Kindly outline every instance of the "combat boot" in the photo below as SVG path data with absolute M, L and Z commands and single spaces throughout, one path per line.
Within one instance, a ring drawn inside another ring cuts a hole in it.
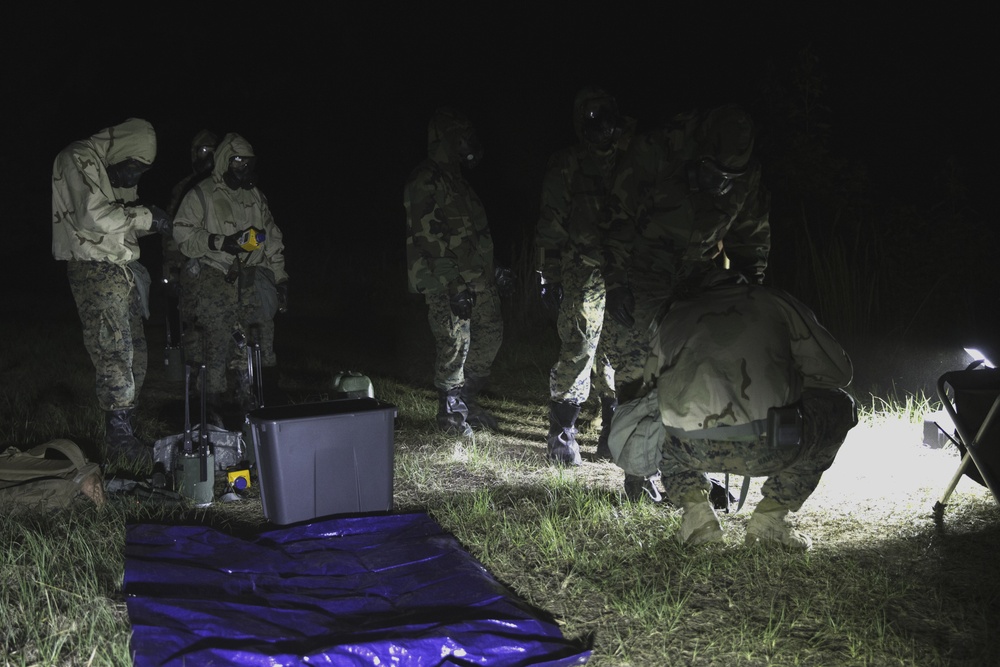
M 764 498 L 755 509 L 748 522 L 745 542 L 745 546 L 752 546 L 756 544 L 763 546 L 776 546 L 798 551 L 805 551 L 811 549 L 812 541 L 809 536 L 792 528 L 785 520 L 789 510 L 770 498 Z
M 617 406 L 617 402 L 616 398 L 602 395 L 600 398 L 601 402 L 601 417 L 602 425 L 598 440 L 595 456 L 595 460 L 600 461 L 613 461 L 613 457 L 609 445 L 609 439 L 611 424 Z
M 684 544 L 694 546 L 722 539 L 723 533 L 722 527 L 708 494 L 706 490 L 699 490 L 684 495 L 681 500 L 683 514 L 681 526 L 678 536 L 679 541 Z
M 143 463 L 152 463 L 152 448 L 142 443 L 135 437 L 133 421 L 134 408 L 122 408 L 105 411 L 105 434 L 106 454 L 105 461 L 122 460 Z
M 626 473 L 624 483 L 624 491 L 627 499 L 635 503 L 647 500 L 654 503 L 659 503 L 663 501 L 663 497 L 655 481 L 660 477 L 660 473 L 657 472 L 648 477 L 633 475 Z
M 479 427 L 494 431 L 500 430 L 496 418 L 478 404 L 477 398 L 488 383 L 489 377 L 476 378 L 467 376 L 461 392 L 461 397 L 466 405 L 468 412 L 467 421 L 473 427 Z
M 569 402 L 551 401 L 549 405 L 549 430 L 547 436 L 547 459 L 554 464 L 578 466 L 582 461 L 576 437 L 577 431 L 574 425 L 580 412 L 580 406 Z
M 439 428 L 447 433 L 454 435 L 467 436 L 473 435 L 472 429 L 468 421 L 468 409 L 461 396 L 462 386 L 446 390 L 438 390 L 439 398 L 439 407 L 436 419 Z

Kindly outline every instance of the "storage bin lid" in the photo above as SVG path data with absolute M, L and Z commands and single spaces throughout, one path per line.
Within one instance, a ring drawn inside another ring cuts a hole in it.
M 392 410 L 395 414 L 395 406 L 375 399 L 362 397 L 362 398 L 345 399 L 319 402 L 266 407 L 259 408 L 249 412 L 248 416 L 251 422 L 257 423 L 296 420 L 327 416 L 384 410 Z

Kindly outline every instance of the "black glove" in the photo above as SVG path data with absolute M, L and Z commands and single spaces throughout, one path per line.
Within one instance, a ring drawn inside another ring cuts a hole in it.
M 509 267 L 496 266 L 494 279 L 498 292 L 501 297 L 507 297 L 511 295 L 513 291 L 515 283 L 515 277 L 513 272 Z
M 564 296 L 563 285 L 559 282 L 548 282 L 540 284 L 540 299 L 543 306 L 547 311 L 557 313 L 559 309 Z
M 472 308 L 475 302 L 475 294 L 468 288 L 450 297 L 450 307 L 453 314 L 458 318 L 464 320 L 469 320 L 471 317 Z
M 282 313 L 286 313 L 288 309 L 288 282 L 286 281 L 276 285 L 276 289 L 278 300 L 278 312 Z
M 239 238 L 243 235 L 246 230 L 224 236 L 219 234 L 214 234 L 209 237 L 209 246 L 211 250 L 216 251 L 220 250 L 232 255 L 251 252 L 241 247 L 239 243 Z
M 633 294 L 627 286 L 618 286 L 607 291 L 606 298 L 606 310 L 613 319 L 624 326 L 630 327 L 634 325 L 635 321 L 633 314 L 635 309 L 635 299 Z
M 172 237 L 173 229 L 173 219 L 162 209 L 156 206 L 147 206 L 152 215 L 152 223 L 151 230 L 167 237 Z

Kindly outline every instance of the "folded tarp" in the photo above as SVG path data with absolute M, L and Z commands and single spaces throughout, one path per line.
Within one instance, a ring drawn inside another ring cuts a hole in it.
M 548 615 L 524 602 L 493 578 L 449 533 L 423 512 L 338 518 L 266 531 L 243 539 L 205 527 L 138 523 L 127 528 L 124 590 L 132 629 L 132 649 L 136 667 L 176 665 L 221 666 L 361 665 L 430 667 L 441 665 L 582 665 L 591 655 L 580 642 L 568 641 Z

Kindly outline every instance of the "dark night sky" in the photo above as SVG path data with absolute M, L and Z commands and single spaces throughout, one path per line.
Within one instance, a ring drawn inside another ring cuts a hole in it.
M 623 112 L 647 126 L 673 112 L 751 98 L 760 73 L 769 66 L 788 72 L 798 51 L 809 44 L 818 57 L 833 114 L 835 151 L 870 165 L 873 189 L 903 198 L 920 191 L 952 150 L 962 158 L 970 187 L 986 191 L 985 162 L 996 140 L 984 132 L 988 107 L 984 90 L 993 79 L 988 16 L 897 15 L 887 10 L 818 10 L 796 2 L 794 10 L 727 9 L 721 2 L 699 10 L 676 4 L 650 11 L 648 3 L 561 3 L 408 3 L 403 10 L 391 3 L 322 3 L 323 9 L 283 9 L 293 3 L 206 3 L 186 14 L 178 2 L 153 10 L 135 3 L 126 11 L 93 16 L 84 2 L 65 8 L 37 2 L 3 29 L 4 151 L 0 161 L 11 230 L 27 267 L 63 286 L 62 274 L 49 253 L 50 172 L 53 157 L 65 145 L 133 115 L 149 119 L 158 130 L 159 158 L 139 190 L 144 197 L 163 206 L 171 186 L 186 174 L 189 138 L 201 128 L 242 133 L 254 146 L 261 162 L 261 185 L 286 236 L 293 281 L 301 248 L 332 247 L 339 257 L 362 245 L 385 245 L 402 256 L 402 184 L 408 172 L 425 154 L 427 118 L 434 107 L 446 103 L 464 106 L 480 128 L 487 156 L 473 180 L 487 207 L 501 254 L 508 253 L 535 220 L 544 165 L 550 152 L 572 141 L 570 110 L 573 93 L 585 83 L 598 82 L 616 95 Z

